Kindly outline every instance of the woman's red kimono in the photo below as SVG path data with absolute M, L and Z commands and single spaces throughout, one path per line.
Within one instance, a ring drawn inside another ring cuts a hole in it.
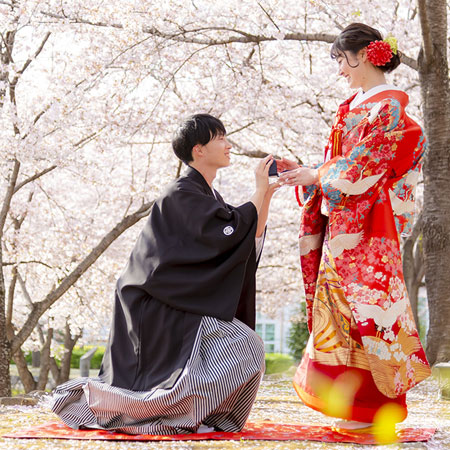
M 339 107 L 326 150 L 332 158 L 319 167 L 319 184 L 305 187 L 299 244 L 307 307 L 310 336 L 304 356 L 294 378 L 294 387 L 305 404 L 330 416 L 372 423 L 376 414 L 383 406 L 395 404 L 398 422 L 407 416 L 405 392 L 430 375 L 430 369 L 418 335 L 410 305 L 403 276 L 399 236 L 409 231 L 414 213 L 414 192 L 421 168 L 426 144 L 422 128 L 405 114 L 408 94 L 394 88 L 376 93 L 351 110 L 350 105 L 354 95 Z

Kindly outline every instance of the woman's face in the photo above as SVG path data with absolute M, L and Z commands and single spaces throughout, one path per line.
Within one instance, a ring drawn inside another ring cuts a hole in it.
M 350 88 L 356 89 L 362 87 L 363 83 L 365 79 L 365 69 L 363 49 L 356 54 L 349 51 L 345 51 L 336 58 L 339 66 L 339 74 L 347 79 Z

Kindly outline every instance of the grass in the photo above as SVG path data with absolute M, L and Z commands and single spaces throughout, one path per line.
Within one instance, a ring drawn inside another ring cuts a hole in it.
M 265 357 L 266 369 L 265 373 L 268 375 L 278 373 L 282 373 L 290 369 L 294 364 L 294 360 L 290 355 L 278 353 L 267 353 Z

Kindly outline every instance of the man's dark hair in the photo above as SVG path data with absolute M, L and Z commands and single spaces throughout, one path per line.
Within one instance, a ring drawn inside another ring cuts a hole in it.
M 179 126 L 174 135 L 172 142 L 172 147 L 177 157 L 186 164 L 193 161 L 192 152 L 193 147 L 198 144 L 205 145 L 218 135 L 225 135 L 226 131 L 222 122 L 218 119 L 208 114 L 196 114 L 191 116 L 190 116 Z

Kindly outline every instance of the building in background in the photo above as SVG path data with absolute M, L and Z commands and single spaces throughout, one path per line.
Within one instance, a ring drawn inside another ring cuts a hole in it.
M 288 341 L 289 331 L 292 325 L 291 318 L 295 309 L 291 306 L 284 306 L 279 309 L 277 315 L 274 317 L 270 317 L 258 312 L 256 315 L 256 326 L 255 330 L 259 336 L 263 339 L 266 353 L 289 353 Z

